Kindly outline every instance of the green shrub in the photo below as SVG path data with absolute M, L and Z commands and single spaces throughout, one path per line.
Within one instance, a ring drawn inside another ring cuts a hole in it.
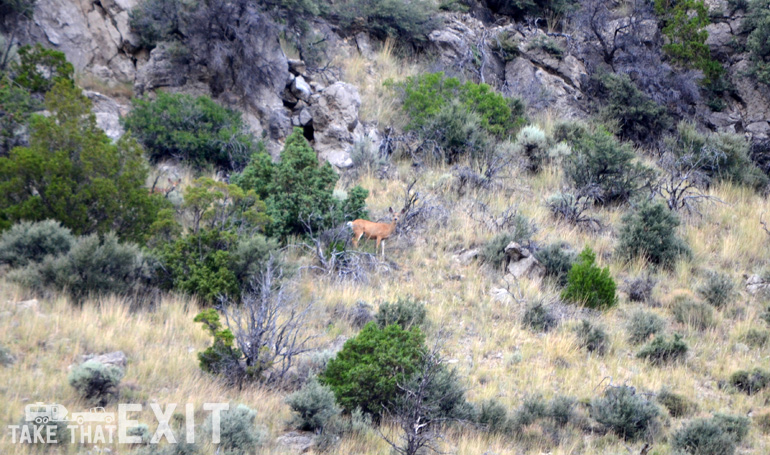
M 727 303 L 734 293 L 735 286 L 731 278 L 725 274 L 714 271 L 709 271 L 706 277 L 706 281 L 698 289 L 698 294 L 708 303 L 717 308 L 721 308 Z
M 348 34 L 354 34 L 363 31 L 379 39 L 391 37 L 409 44 L 420 44 L 426 41 L 429 33 L 441 24 L 435 2 L 424 0 L 411 1 L 399 0 L 343 0 L 332 5 L 331 17 L 337 20 L 343 31 Z
M 478 423 L 484 427 L 488 432 L 501 433 L 507 429 L 507 410 L 499 401 L 492 399 L 483 402 L 481 405 L 478 416 Z
M 537 332 L 546 332 L 554 328 L 558 325 L 558 320 L 553 314 L 551 309 L 542 301 L 535 301 L 535 302 L 528 304 L 523 315 L 522 322 L 523 326 Z
M 608 336 L 605 330 L 601 327 L 594 325 L 589 321 L 584 319 L 576 328 L 576 332 L 580 346 L 590 352 L 594 352 L 600 355 L 604 354 L 608 348 L 609 342 Z
M 256 412 L 245 405 L 240 404 L 233 408 L 232 406 L 227 410 L 221 411 L 220 416 L 220 441 L 219 446 L 223 451 L 223 455 L 253 455 L 258 453 L 257 447 L 262 445 L 266 442 L 267 436 L 264 430 L 259 429 L 255 426 Z M 204 422 L 204 434 L 211 435 L 213 427 L 212 416 L 209 416 Z
M 608 204 L 627 201 L 649 182 L 652 176 L 652 171 L 636 160 L 635 155 L 630 145 L 620 142 L 610 133 L 605 130 L 599 130 L 580 135 L 573 143 L 573 153 L 564 162 L 564 170 L 566 178 L 574 188 L 580 190 L 595 188 L 597 203 Z
M 671 339 L 663 335 L 659 335 L 651 342 L 642 348 L 637 355 L 637 357 L 645 359 L 655 365 L 659 365 L 679 360 L 685 357 L 688 350 L 686 343 L 682 341 L 680 335 L 675 334 Z
M 695 405 L 687 400 L 684 396 L 675 393 L 664 387 L 660 390 L 656 396 L 657 401 L 666 408 L 671 416 L 675 418 L 680 418 L 685 416 L 695 409 Z
M 471 111 L 458 100 L 453 99 L 439 110 L 420 130 L 420 134 L 427 143 L 435 145 L 432 155 L 447 163 L 455 163 L 463 157 L 468 157 L 472 160 L 480 160 L 489 154 L 492 147 L 490 135 L 481 127 L 483 119 L 475 112 Z
M 480 126 L 487 132 L 500 138 L 504 137 L 513 129 L 520 125 L 523 120 L 524 106 L 519 99 L 506 99 L 502 94 L 495 92 L 488 84 L 476 84 L 472 82 L 461 83 L 459 79 L 445 77 L 444 73 L 437 72 L 407 78 L 405 82 L 395 86 L 402 101 L 402 107 L 409 119 L 407 129 L 418 130 L 427 125 L 446 106 L 454 100 L 459 101 L 468 111 L 476 113 L 480 118 Z
M 493 51 L 496 52 L 505 63 L 512 61 L 520 55 L 519 43 L 520 43 L 515 33 L 508 31 L 502 31 L 494 37 L 490 46 Z
M 540 35 L 530 43 L 528 47 L 529 50 L 536 49 L 540 49 L 554 57 L 561 60 L 564 56 L 564 49 L 560 47 L 558 43 L 553 39 L 547 36 Z
M 323 429 L 331 419 L 337 418 L 340 414 L 340 410 L 336 403 L 334 394 L 331 389 L 327 386 L 319 384 L 316 378 L 312 378 L 298 391 L 288 396 L 286 402 L 295 414 L 293 424 L 297 429 L 305 431 L 318 431 Z
M 648 341 L 651 336 L 659 334 L 665 329 L 665 320 L 654 313 L 644 311 L 637 308 L 630 316 L 626 325 L 629 341 L 634 344 L 639 344 Z
M 264 144 L 261 142 L 257 144 L 257 151 L 253 153 L 247 165 L 242 172 L 234 174 L 230 180 L 231 183 L 245 190 L 254 190 L 257 196 L 262 200 L 266 200 L 270 194 L 270 186 L 273 180 L 273 175 L 275 171 L 275 167 L 270 156 L 264 149 Z
M 567 286 L 562 292 L 562 298 L 591 308 L 608 308 L 614 306 L 617 301 L 616 292 L 616 285 L 609 272 L 609 268 L 600 268 L 595 265 L 595 253 L 587 246 L 580 254 L 568 273 Z
M 80 397 L 88 401 L 97 403 L 98 405 L 103 406 L 108 402 L 110 396 L 116 396 L 119 383 L 124 375 L 124 371 L 116 366 L 103 364 L 92 359 L 73 368 L 68 375 L 68 382 L 78 393 Z
M 672 267 L 677 258 L 690 255 L 690 251 L 684 242 L 676 236 L 676 230 L 680 222 L 676 215 L 661 203 L 653 203 L 645 201 L 635 211 L 624 216 L 623 223 L 619 235 L 619 242 L 615 252 L 619 258 L 628 261 L 641 257 L 656 265 L 667 267 Z
M 0 74 L 0 156 L 6 155 L 13 147 L 26 145 L 27 139 L 28 124 L 32 114 L 42 108 L 41 103 L 25 89 L 19 86 L 6 74 Z
M 597 95 L 604 103 L 600 110 L 601 116 L 607 120 L 620 125 L 620 136 L 624 139 L 639 142 L 648 142 L 652 141 L 671 126 L 671 121 L 664 106 L 659 105 L 637 88 L 628 75 L 622 74 L 605 73 L 596 78 L 598 88 Z
M 56 256 L 67 253 L 75 241 L 69 229 L 63 227 L 56 220 L 46 220 L 34 223 L 23 221 L 14 225 L 0 236 L 0 264 L 4 263 L 14 267 L 24 267 L 31 263 L 41 262 L 47 256 Z
M 114 231 L 123 239 L 143 241 L 164 200 L 157 196 L 149 195 L 145 185 L 148 169 L 138 145 L 126 136 L 114 144 L 97 125 L 88 100 L 71 84 L 59 80 L 46 95 L 46 108 L 51 114 L 47 116 L 35 115 L 31 120 L 29 146 L 14 148 L 7 157 L 0 157 L 0 231 L 20 220 L 40 221 L 53 218 L 78 235 Z
M 590 409 L 590 416 L 604 426 L 626 440 L 633 440 L 651 432 L 655 429 L 660 411 L 655 404 L 638 394 L 633 387 L 625 386 L 607 387 L 602 396 L 592 399 Z
M 519 428 L 527 426 L 547 416 L 547 403 L 540 394 L 532 394 L 526 396 L 521 404 L 513 413 L 511 420 L 511 425 L 515 428 Z
M 730 383 L 739 390 L 749 395 L 752 395 L 766 388 L 770 383 L 770 373 L 760 368 L 756 368 L 750 371 L 743 369 L 732 374 L 730 378 Z
M 200 168 L 210 164 L 227 169 L 241 169 L 246 165 L 251 154 L 255 147 L 238 112 L 220 106 L 206 96 L 194 97 L 184 94 L 174 94 L 159 92 L 155 100 L 134 98 L 131 112 L 124 118 L 124 126 L 145 148 L 150 159 L 155 162 L 171 158 L 178 159 Z
M 120 243 L 114 234 L 109 233 L 101 238 L 95 234 L 79 238 L 68 253 L 56 257 L 48 256 L 40 263 L 31 265 L 27 268 L 19 270 L 11 274 L 11 279 L 34 289 L 65 291 L 78 303 L 89 296 L 99 297 L 112 294 L 139 299 L 152 290 L 155 272 L 157 264 L 154 258 L 145 254 L 137 245 L 126 243 Z
M 674 304 L 672 311 L 676 321 L 681 324 L 685 324 L 697 330 L 704 330 L 713 327 L 715 324 L 713 311 L 712 307 L 706 304 L 689 299 L 679 299 Z
M 333 191 L 339 177 L 328 162 L 319 166 L 317 155 L 304 137 L 301 129 L 297 129 L 287 138 L 280 162 L 272 170 L 272 180 L 268 187 L 267 212 L 273 222 L 268 232 L 283 238 L 289 235 L 304 235 L 309 226 L 315 232 L 337 225 L 343 221 L 366 217 L 365 201 L 369 191 L 357 186 L 348 192 L 347 199 L 341 200 L 334 196 Z
M 746 48 L 750 52 L 752 67 L 752 72 L 757 80 L 765 84 L 770 84 L 770 46 L 767 45 L 770 41 L 770 0 L 750 0 L 747 5 L 747 14 L 745 19 L 742 24 L 743 32 L 748 34 L 746 42 Z
M 394 324 L 381 329 L 373 322 L 369 322 L 357 336 L 348 340 L 335 358 L 329 361 L 326 369 L 319 378 L 322 384 L 328 385 L 333 391 L 339 404 L 348 412 L 358 408 L 369 414 L 378 415 L 382 412 L 382 406 L 387 404 L 396 397 L 398 390 L 397 385 L 402 384 L 416 371 L 422 356 L 424 337 L 418 327 L 407 331 Z
M 663 50 L 675 61 L 687 67 L 700 69 L 704 74 L 704 85 L 715 84 L 721 77 L 724 70 L 720 63 L 712 58 L 710 49 L 706 42 L 708 35 L 706 28 L 710 23 L 708 7 L 703 0 L 655 0 L 655 11 L 661 17 L 663 25 L 663 34 L 668 38 L 668 42 L 663 45 Z
M 126 431 L 127 436 L 132 437 L 139 437 L 142 441 L 138 444 L 149 444 L 152 434 L 150 433 L 148 425 L 144 424 L 139 424 L 134 426 L 128 427 Z
M 414 327 L 423 328 L 426 322 L 427 315 L 426 308 L 424 303 L 410 298 L 400 298 L 393 302 L 385 302 L 381 304 L 377 313 L 374 319 L 381 330 L 390 325 L 396 324 L 407 331 Z
M 535 257 L 545 268 L 545 276 L 553 280 L 558 285 L 564 287 L 567 283 L 568 274 L 574 263 L 576 257 L 575 253 L 569 250 L 561 243 L 556 242 L 549 245 L 535 252 Z
M 690 422 L 673 434 L 672 447 L 678 453 L 692 455 L 731 455 L 735 453 L 736 447 L 747 435 L 750 424 L 749 418 L 738 416 L 733 416 L 717 414 L 710 419 L 699 418 Z
M 767 343 L 770 339 L 770 333 L 766 330 L 762 330 L 755 328 L 751 328 L 740 335 L 739 339 L 744 343 L 750 346 L 757 348 L 761 348 L 767 345 Z
M 44 48 L 38 43 L 33 46 L 26 45 L 19 48 L 18 52 L 19 62 L 12 65 L 12 71 L 15 75 L 14 82 L 31 93 L 43 94 L 49 92 L 58 82 L 74 88 L 74 66 L 67 61 L 64 52 Z
M 560 426 L 564 426 L 574 419 L 574 411 L 576 404 L 576 400 L 571 397 L 558 395 L 550 400 L 546 411 L 546 415 L 553 420 L 556 425 Z
M 768 183 L 768 178 L 756 165 L 750 158 L 750 144 L 742 135 L 724 132 L 703 134 L 698 131 L 695 124 L 683 121 L 678 124 L 676 135 L 665 139 L 666 145 L 680 160 L 685 169 L 693 168 L 699 171 L 709 179 L 729 181 L 756 189 L 764 188 Z
M 214 339 L 213 344 L 197 355 L 199 361 L 199 365 L 202 370 L 213 375 L 224 375 L 233 374 L 240 368 L 240 360 L 243 356 L 243 352 L 236 346 L 235 337 L 230 329 L 223 326 L 220 320 L 220 316 L 216 309 L 210 307 L 195 316 L 194 322 L 201 323 L 204 327 Z
M 509 231 L 498 234 L 485 243 L 480 253 L 482 261 L 497 268 L 503 268 L 507 263 L 507 256 L 505 249 L 511 242 L 515 242 L 524 245 L 528 244 L 533 233 L 533 228 L 529 220 L 525 217 L 520 215 L 515 215 L 513 222 L 513 226 Z

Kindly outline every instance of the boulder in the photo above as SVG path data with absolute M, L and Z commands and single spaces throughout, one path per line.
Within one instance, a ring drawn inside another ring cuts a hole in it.
M 307 68 L 305 63 L 301 60 L 295 59 L 289 59 L 287 60 L 289 72 L 296 76 L 305 76 Z
M 511 93 L 524 99 L 530 108 L 539 109 L 549 107 L 569 118 L 580 117 L 580 102 L 582 94 L 567 77 L 561 77 L 546 70 L 524 57 L 518 57 L 506 65 L 505 72 L 505 80 Z
M 291 85 L 291 94 L 295 96 L 298 100 L 307 101 L 309 100 L 312 93 L 311 87 L 309 85 L 305 80 L 303 76 L 297 76 L 292 80 Z
M 466 249 L 462 250 L 454 255 L 453 258 L 455 261 L 462 265 L 467 265 L 477 258 L 480 252 L 478 248 L 472 249 Z
M 148 60 L 139 66 L 134 84 L 134 90 L 139 94 L 154 90 L 158 88 L 165 87 L 180 86 L 186 82 L 186 78 L 172 62 L 172 57 L 170 52 L 166 43 L 161 43 L 150 52 Z
M 134 80 L 136 69 L 129 51 L 135 49 L 139 43 L 138 37 L 129 29 L 129 11 L 138 4 L 138 0 L 109 0 L 101 2 L 96 0 L 40 0 L 35 3 L 33 20 L 36 26 L 31 32 L 33 39 L 45 43 L 63 52 L 78 72 L 90 72 L 102 79 L 124 83 L 130 83 Z
M 113 99 L 97 92 L 89 91 L 83 93 L 92 101 L 92 110 L 96 118 L 97 126 L 103 130 L 111 139 L 116 140 L 123 136 L 124 131 L 120 121 L 121 115 L 121 106 Z
M 350 154 L 354 141 L 354 132 L 359 124 L 358 116 L 361 100 L 358 91 L 355 86 L 342 82 L 336 82 L 313 96 L 310 101 L 314 132 L 314 147 L 319 156 L 339 168 L 345 168 L 352 165 Z
M 705 42 L 709 47 L 714 58 L 724 59 L 735 53 L 733 46 L 735 39 L 733 35 L 732 30 L 729 24 L 724 22 L 711 23 L 705 28 L 708 33 L 708 37 Z
M 524 277 L 530 279 L 541 279 L 545 274 L 545 268 L 531 253 L 528 249 L 515 242 L 511 242 L 505 249 L 505 253 L 508 258 L 507 272 L 517 279 Z
M 754 295 L 761 292 L 767 292 L 768 289 L 770 289 L 770 283 L 766 281 L 758 275 L 752 275 L 747 278 L 746 285 L 747 290 L 750 294 Z
M 311 433 L 305 433 L 293 431 L 276 438 L 276 442 L 280 445 L 284 447 L 292 453 L 304 453 L 309 451 L 314 445 L 314 435 Z
M 125 369 L 127 362 L 127 356 L 121 351 L 112 352 L 99 355 L 95 354 L 91 354 L 83 355 L 81 359 L 81 363 L 91 360 L 102 364 L 108 366 L 113 366 L 121 369 Z
M 308 108 L 303 108 L 300 112 L 298 117 L 300 125 L 305 126 L 311 122 L 312 120 L 312 114 L 310 109 Z

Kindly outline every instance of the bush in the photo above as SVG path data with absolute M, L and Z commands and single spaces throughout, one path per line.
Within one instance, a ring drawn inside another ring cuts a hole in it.
M 710 419 L 699 418 L 690 422 L 673 434 L 672 447 L 678 453 L 693 455 L 731 455 L 735 453 L 736 445 L 742 441 L 748 432 L 750 421 L 746 417 L 730 416 L 717 414 Z
M 95 403 L 100 406 L 104 406 L 109 400 L 110 396 L 116 396 L 119 383 L 125 372 L 121 369 L 112 365 L 105 365 L 92 359 L 73 368 L 68 376 L 68 382 L 77 391 L 81 398 Z
M 146 148 L 149 158 L 154 162 L 171 158 L 180 160 L 201 168 L 211 164 L 222 168 L 240 170 L 246 165 L 251 154 L 255 147 L 238 112 L 220 106 L 207 96 L 193 97 L 189 95 L 158 92 L 155 100 L 134 98 L 131 112 L 124 118 L 124 126 Z
M 661 333 L 665 327 L 665 320 L 656 314 L 642 310 L 635 310 L 631 315 L 626 325 L 629 341 L 633 344 L 639 344 L 648 341 L 651 336 Z
M 710 23 L 708 7 L 703 0 L 683 0 L 679 1 L 665 0 L 655 0 L 655 11 L 661 17 L 663 26 L 663 33 L 669 41 L 663 45 L 663 50 L 672 57 L 674 61 L 691 68 L 700 69 L 704 74 L 704 84 L 709 85 L 717 82 L 724 71 L 720 63 L 712 58 L 709 47 L 706 43 L 709 34 L 705 29 Z
M 114 234 L 109 233 L 101 238 L 95 234 L 79 238 L 68 253 L 56 257 L 48 256 L 41 263 L 31 265 L 27 268 L 18 270 L 10 275 L 12 279 L 34 289 L 42 290 L 49 289 L 67 292 L 75 300 L 79 302 L 89 296 L 99 297 L 112 294 L 132 297 L 138 300 L 153 288 L 156 261 L 153 257 L 146 255 L 136 244 L 120 243 Z
M 350 412 L 359 407 L 363 412 L 378 416 L 382 411 L 382 407 L 395 398 L 398 392 L 397 384 L 402 384 L 416 371 L 422 356 L 424 337 L 419 329 L 415 327 L 410 330 L 405 330 L 394 324 L 381 329 L 373 322 L 369 322 L 357 336 L 348 340 L 335 358 L 329 361 L 326 369 L 319 378 L 321 383 L 327 385 L 333 390 L 338 402 L 346 411 Z
M 766 330 L 762 330 L 755 328 L 751 328 L 745 332 L 740 335 L 739 339 L 744 343 L 750 346 L 757 348 L 761 348 L 765 346 L 770 339 L 770 333 Z
M 624 216 L 622 226 L 619 235 L 619 242 L 615 252 L 621 259 L 629 261 L 639 257 L 644 258 L 653 264 L 671 268 L 678 257 L 690 255 L 690 251 L 684 242 L 676 236 L 676 229 L 679 225 L 679 218 L 661 203 L 653 203 L 645 201 L 633 212 Z
M 424 302 L 414 300 L 410 298 L 404 299 L 400 298 L 393 302 L 385 302 L 381 304 L 375 317 L 375 321 L 381 330 L 390 325 L 396 324 L 407 331 L 414 327 L 423 328 L 426 322 L 427 313 Z
M 605 103 L 600 110 L 602 117 L 612 122 L 617 122 L 620 126 L 620 135 L 623 139 L 636 141 L 640 143 L 653 141 L 672 126 L 665 107 L 659 105 L 637 88 L 628 75 L 622 74 L 605 73 L 596 78 L 597 91 L 596 96 Z
M 554 423 L 559 426 L 565 426 L 574 418 L 574 409 L 577 401 L 572 397 L 557 395 L 550 401 L 546 412 L 547 416 L 553 419 Z
M 517 135 L 514 147 L 517 153 L 524 157 L 528 160 L 527 169 L 537 174 L 548 157 L 549 142 L 544 131 L 535 125 L 530 125 L 521 129 Z
M 149 194 L 145 185 L 148 168 L 137 143 L 125 136 L 114 144 L 98 126 L 88 99 L 71 84 L 59 80 L 46 95 L 46 108 L 51 114 L 47 116 L 35 115 L 31 121 L 29 146 L 14 148 L 7 157 L 0 157 L 0 230 L 10 227 L 14 222 L 21 220 L 40 221 L 53 218 L 78 235 L 114 231 L 123 239 L 142 242 L 146 237 L 148 228 L 156 219 L 158 210 L 164 202 L 163 198 Z
M 681 324 L 685 324 L 697 330 L 705 330 L 715 325 L 713 310 L 709 305 L 689 299 L 679 299 L 674 304 L 672 311 L 676 321 Z
M 680 418 L 685 416 L 691 412 L 695 408 L 694 404 L 690 402 L 683 396 L 675 393 L 664 387 L 664 388 L 660 390 L 656 397 L 657 401 L 666 408 L 671 416 L 675 418 Z
M 482 404 L 478 415 L 478 423 L 484 427 L 488 432 L 501 433 L 507 429 L 507 412 L 505 407 L 500 402 L 493 399 L 482 402 Z
M 573 152 L 568 159 L 564 161 L 564 169 L 566 178 L 577 190 L 585 190 L 591 188 L 595 189 L 597 203 L 608 204 L 628 201 L 633 196 L 643 187 L 648 184 L 653 175 L 651 169 L 636 161 L 634 152 L 628 144 L 619 142 L 612 134 L 602 129 L 578 136 L 573 145 Z
M 312 378 L 298 391 L 288 396 L 286 402 L 295 414 L 293 424 L 298 429 L 304 431 L 319 431 L 323 429 L 331 419 L 337 418 L 340 414 L 340 410 L 336 403 L 334 394 L 329 387 L 319 384 L 316 378 Z
M 487 156 L 492 148 L 490 135 L 482 128 L 482 118 L 475 112 L 471 111 L 458 100 L 453 99 L 439 110 L 420 130 L 421 137 L 429 144 L 433 146 L 433 155 L 445 163 L 455 163 L 463 157 L 469 157 L 471 161 L 475 162 Z
M 653 289 L 657 283 L 656 279 L 649 275 L 644 275 L 634 279 L 627 283 L 625 291 L 626 291 L 631 302 L 647 302 L 652 296 Z
M 659 335 L 651 342 L 642 348 L 636 357 L 646 359 L 655 365 L 659 365 L 679 360 L 686 356 L 688 349 L 686 343 L 682 341 L 680 335 L 675 334 L 671 339 L 663 335 Z
M 514 412 L 511 418 L 511 424 L 516 428 L 527 426 L 546 416 L 547 414 L 547 404 L 540 394 L 533 394 L 525 397 L 522 403 Z
M 574 9 L 578 3 L 574 0 L 485 0 L 486 5 L 495 13 L 514 17 L 516 19 L 522 19 L 526 16 L 537 17 L 559 17 L 565 15 Z M 556 24 L 549 24 L 549 26 L 555 26 Z
M 656 405 L 637 393 L 633 387 L 625 386 L 607 387 L 602 396 L 595 398 L 591 401 L 590 416 L 604 426 L 626 440 L 633 440 L 653 431 L 657 423 L 657 419 L 660 412 Z
M 502 94 L 495 92 L 488 84 L 476 84 L 472 82 L 461 83 L 459 79 L 445 77 L 444 73 L 439 72 L 406 78 L 405 82 L 395 86 L 402 101 L 402 107 L 409 119 L 407 129 L 418 130 L 429 124 L 436 115 L 446 106 L 457 100 L 468 111 L 478 115 L 481 128 L 493 136 L 502 138 L 523 122 L 524 106 L 519 99 L 506 99 Z
M 391 37 L 409 44 L 418 45 L 424 43 L 427 39 L 427 35 L 441 24 L 435 3 L 427 0 L 408 1 L 402 0 L 345 0 L 334 4 L 332 10 L 332 17 L 337 19 L 342 30 L 347 34 L 354 35 L 361 31 L 368 33 L 379 39 Z
M 525 310 L 522 321 L 523 326 L 537 332 L 546 332 L 554 328 L 558 325 L 558 320 L 553 314 L 550 308 L 546 304 L 541 301 L 538 301 L 528 304 Z
M 553 280 L 558 285 L 564 287 L 567 283 L 567 278 L 570 270 L 575 262 L 575 253 L 569 250 L 561 243 L 552 243 L 544 248 L 540 249 L 535 252 L 535 257 L 545 268 L 545 276 Z
M 580 324 L 576 327 L 576 332 L 580 346 L 590 352 L 595 352 L 600 355 L 603 355 L 607 350 L 609 343 L 608 336 L 603 328 L 596 326 L 587 320 L 582 320 Z
M 337 199 L 333 192 L 339 177 L 327 161 L 319 167 L 317 155 L 304 137 L 301 129 L 297 129 L 287 138 L 280 163 L 272 170 L 272 180 L 268 187 L 269 196 L 266 201 L 268 215 L 274 220 L 268 232 L 284 238 L 290 235 L 301 235 L 306 233 L 308 227 L 315 232 L 337 225 L 343 221 L 366 217 L 365 201 L 369 192 L 358 186 L 350 190 L 346 200 Z
M 733 295 L 735 286 L 731 278 L 724 274 L 710 270 L 707 275 L 706 280 L 698 290 L 698 294 L 708 303 L 717 308 L 722 308 Z
M 56 256 L 67 253 L 72 246 L 75 240 L 69 229 L 62 227 L 58 221 L 52 220 L 46 220 L 34 223 L 25 221 L 16 224 L 0 236 L 0 264 L 4 263 L 14 267 L 24 267 L 31 263 L 41 262 L 47 256 Z
M 520 215 L 515 215 L 512 229 L 507 232 L 497 234 L 485 243 L 480 253 L 482 261 L 497 268 L 503 268 L 507 263 L 507 256 L 505 249 L 511 242 L 515 242 L 525 246 L 530 242 L 530 238 L 533 233 L 533 229 L 528 219 Z
M 15 75 L 14 82 L 19 86 L 34 94 L 44 94 L 48 92 L 59 82 L 74 88 L 74 66 L 67 61 L 64 52 L 44 48 L 38 43 L 33 46 L 27 45 L 23 46 L 18 49 L 19 62 L 12 64 L 12 71 Z
M 746 370 L 737 371 L 730 376 L 730 383 L 739 390 L 749 395 L 752 395 L 766 388 L 770 383 L 770 372 L 768 372 L 759 368 L 756 368 L 750 371 Z
M 595 265 L 595 253 L 587 246 L 579 255 L 576 262 L 569 271 L 567 281 L 567 286 L 562 292 L 562 298 L 591 308 L 608 308 L 614 306 L 617 301 L 616 292 L 616 285 L 609 273 L 609 268 L 601 269 Z
M 770 48 L 767 43 L 770 42 L 770 1 L 766 0 L 751 0 L 748 5 L 746 18 L 743 23 L 743 32 L 748 34 L 746 45 L 751 57 L 752 71 L 757 80 L 765 84 L 770 84 Z
M 365 326 L 368 322 L 373 321 L 375 317 L 372 313 L 372 306 L 364 301 L 357 301 L 354 308 L 350 312 L 348 316 L 350 323 L 354 328 L 359 330 Z
M 683 121 L 678 124 L 676 135 L 665 139 L 666 146 L 681 161 L 683 166 L 695 168 L 709 180 L 723 180 L 757 189 L 764 188 L 768 183 L 768 178 L 756 164 L 750 158 L 751 145 L 742 135 L 731 133 L 711 133 L 703 134 L 698 131 L 695 124 Z
M 233 407 L 220 413 L 220 442 L 219 446 L 223 451 L 223 455 L 252 455 L 257 453 L 256 447 L 261 445 L 266 441 L 266 436 L 264 430 L 258 430 L 255 424 L 256 412 L 245 405 L 240 404 L 234 408 Z M 212 418 L 210 415 L 204 422 L 205 434 L 212 435 Z

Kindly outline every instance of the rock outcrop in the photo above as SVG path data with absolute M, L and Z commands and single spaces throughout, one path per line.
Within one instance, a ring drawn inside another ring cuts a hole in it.
M 342 168 L 349 167 L 352 163 L 350 155 L 354 142 L 354 132 L 359 125 L 358 116 L 361 101 L 357 88 L 351 85 L 343 82 L 336 82 L 313 96 L 311 100 L 311 110 L 314 132 L 315 148 L 321 158 L 328 160 L 332 165 Z
M 508 262 L 506 269 L 509 274 L 518 279 L 523 277 L 529 279 L 541 279 L 545 274 L 545 268 L 534 256 L 528 249 L 515 242 L 512 242 L 505 247 L 505 252 Z

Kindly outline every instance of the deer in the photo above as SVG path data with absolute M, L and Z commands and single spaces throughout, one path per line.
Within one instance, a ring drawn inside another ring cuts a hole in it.
M 391 206 L 388 211 L 392 216 L 392 223 L 379 223 L 361 219 L 357 219 L 346 224 L 353 230 L 353 235 L 352 242 L 355 248 L 358 248 L 358 243 L 362 236 L 366 235 L 366 239 L 376 239 L 376 245 L 375 254 L 382 243 L 382 256 L 384 259 L 384 251 L 385 245 L 384 240 L 392 235 L 400 218 L 404 215 L 406 209 L 402 209 L 399 213 L 395 213 Z
M 163 194 L 167 198 L 170 193 L 174 191 L 181 182 L 181 177 L 174 182 L 171 178 L 167 178 L 168 182 L 170 186 L 168 188 L 156 187 L 157 179 L 154 181 L 152 188 L 149 189 L 150 194 Z

